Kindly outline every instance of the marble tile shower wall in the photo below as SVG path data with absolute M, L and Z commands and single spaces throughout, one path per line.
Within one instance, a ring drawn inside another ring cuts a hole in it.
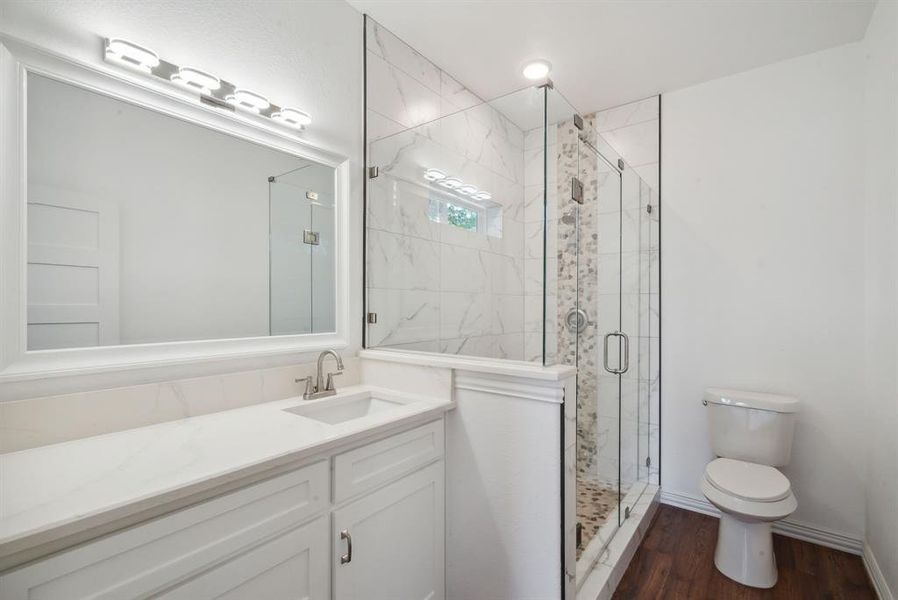
M 377 322 L 368 325 L 368 346 L 397 348 L 522 360 L 531 354 L 525 351 L 525 322 L 530 315 L 525 306 L 524 283 L 539 275 L 526 258 L 524 134 L 518 127 L 381 26 L 369 18 L 367 53 L 369 165 L 379 167 L 379 177 L 369 180 L 367 223 L 367 311 L 377 313 Z M 433 167 L 491 194 L 495 207 L 479 212 L 475 231 L 452 225 L 435 214 L 435 203 L 452 201 L 452 196 L 423 180 L 423 172 Z
M 557 288 L 559 263 L 558 258 L 557 210 L 558 154 L 558 125 L 550 125 L 544 139 L 542 127 L 525 132 L 524 153 L 525 162 L 523 215 L 525 247 L 524 262 L 525 266 L 524 303 L 525 361 L 540 361 L 543 357 L 543 275 L 544 247 L 548 256 L 545 266 L 545 307 L 547 316 L 545 326 L 545 364 L 557 363 L 558 338 L 559 332 L 556 316 L 558 311 Z M 543 242 L 544 217 L 548 228 L 545 246 Z M 548 162 L 544 162 L 545 152 L 550 156 Z

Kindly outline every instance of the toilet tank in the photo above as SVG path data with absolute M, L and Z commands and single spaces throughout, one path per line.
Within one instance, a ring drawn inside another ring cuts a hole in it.
M 787 465 L 790 460 L 795 420 L 799 407 L 799 401 L 793 397 L 764 393 L 717 388 L 708 388 L 704 395 L 704 404 L 708 407 L 712 449 L 717 457 L 729 458 L 777 467 Z

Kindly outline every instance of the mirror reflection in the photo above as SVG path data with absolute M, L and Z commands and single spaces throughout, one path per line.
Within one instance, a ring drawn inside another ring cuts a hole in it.
M 27 83 L 27 348 L 33 350 L 329 332 L 335 331 L 334 168 L 79 87 L 29 73 Z

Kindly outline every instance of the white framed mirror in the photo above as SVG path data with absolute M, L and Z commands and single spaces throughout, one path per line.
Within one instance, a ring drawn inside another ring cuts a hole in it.
M 199 102 L 195 95 L 115 69 L 75 63 L 16 40 L 0 37 L 0 211 L 3 242 L 0 258 L 0 382 L 211 359 L 303 352 L 346 345 L 348 333 L 348 159 L 302 141 L 301 134 Z

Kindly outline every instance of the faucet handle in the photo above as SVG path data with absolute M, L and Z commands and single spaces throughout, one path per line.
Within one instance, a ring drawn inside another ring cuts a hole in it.
M 343 370 L 335 372 L 330 372 L 328 373 L 325 387 L 325 391 L 329 391 L 334 390 L 335 392 L 334 381 L 334 377 L 341 375 L 343 375 Z
M 305 381 L 305 386 L 304 397 L 307 398 L 314 392 L 313 387 L 313 377 L 314 376 L 310 375 L 305 377 L 295 379 L 295 383 L 300 383 Z

